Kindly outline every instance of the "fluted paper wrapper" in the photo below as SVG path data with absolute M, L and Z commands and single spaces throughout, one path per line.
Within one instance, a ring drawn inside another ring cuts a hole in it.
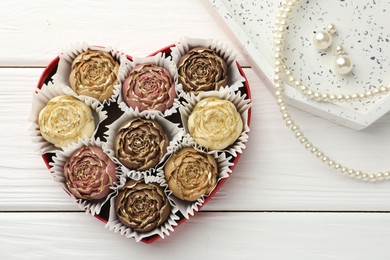
M 157 171 L 157 177 L 160 177 L 162 181 L 161 186 L 168 190 L 168 194 L 179 210 L 183 215 L 187 219 L 195 214 L 203 204 L 208 195 L 201 196 L 198 200 L 194 202 L 190 202 L 182 200 L 174 196 L 170 190 L 165 178 L 164 167 L 160 167 Z M 218 173 L 217 180 L 216 184 L 210 192 L 211 194 L 215 188 L 222 179 L 228 178 L 231 172 L 230 167 L 234 164 L 228 161 L 232 158 L 231 156 L 227 157 L 225 153 L 217 154 L 215 153 L 211 155 L 215 158 L 218 168 Z M 186 147 L 192 147 L 196 150 L 200 152 L 205 152 L 204 148 L 195 143 L 189 135 L 186 135 L 179 144 L 173 146 L 168 158 L 174 153 Z
M 83 95 L 79 95 L 70 87 L 69 78 L 71 72 L 71 68 L 73 60 L 80 54 L 89 50 L 97 50 L 109 53 L 119 64 L 118 76 L 119 84 L 114 85 L 113 93 L 109 99 L 103 101 L 102 104 L 107 104 L 108 105 L 116 100 L 120 92 L 122 83 L 125 79 L 126 75 L 126 55 L 122 52 L 110 47 L 104 47 L 92 46 L 84 42 L 82 43 L 76 43 L 67 48 L 63 50 L 59 56 L 60 58 L 56 74 L 53 77 L 54 83 L 58 83 L 62 85 L 65 93 L 71 95 L 78 96 L 82 100 L 86 100 L 99 101 L 92 97 Z
M 91 139 L 80 139 L 78 142 L 69 146 L 63 151 L 58 151 L 53 158 L 53 162 L 50 163 L 52 170 L 54 179 L 70 196 L 79 206 L 80 208 L 93 215 L 99 214 L 101 209 L 117 191 L 116 187 L 119 183 L 119 178 L 110 189 L 112 190 L 105 199 L 95 201 L 76 198 L 69 190 L 66 184 L 66 179 L 64 175 L 64 167 L 66 163 L 71 156 L 77 149 L 88 146 L 96 146 L 102 148 L 104 152 L 108 155 L 110 159 L 114 162 L 113 158 L 108 154 L 107 150 L 104 149 L 103 144 L 98 138 L 97 140 Z M 117 177 L 122 174 L 119 165 L 116 168 L 116 173 Z
M 226 43 L 213 39 L 201 39 L 195 38 L 185 37 L 175 44 L 175 46 L 171 48 L 171 54 L 173 62 L 177 65 L 181 57 L 187 53 L 192 49 L 198 47 L 203 47 L 211 49 L 215 51 L 220 57 L 224 59 L 227 65 L 228 69 L 228 84 L 232 91 L 236 91 L 243 86 L 243 82 L 245 82 L 245 78 L 241 74 L 237 66 L 237 62 L 236 61 L 237 55 Z M 189 94 L 183 91 L 181 95 L 184 96 Z
M 167 151 L 170 151 L 172 146 L 173 146 L 180 140 L 183 135 L 183 129 L 178 127 L 178 124 L 174 124 L 163 117 L 158 113 L 151 113 L 146 111 L 140 112 L 136 109 L 137 110 L 124 114 L 114 122 L 111 125 L 107 126 L 108 130 L 104 134 L 107 140 L 106 144 L 105 144 L 110 156 L 114 157 L 114 162 L 122 166 L 122 171 L 127 174 L 133 179 L 137 179 L 152 175 L 156 170 L 156 168 L 167 158 L 167 152 L 163 157 L 158 164 L 154 167 L 150 169 L 143 171 L 136 170 L 127 168 L 116 158 L 114 148 L 114 144 L 117 132 L 121 125 L 130 120 L 134 118 L 139 117 L 147 119 L 158 122 L 164 130 L 167 135 L 169 142 L 167 149 Z
M 60 84 L 55 84 L 49 81 L 48 85 L 44 84 L 41 89 L 36 89 L 36 93 L 33 94 L 32 111 L 29 119 L 33 124 L 31 128 L 31 134 L 33 142 L 37 144 L 37 151 L 41 154 L 58 151 L 62 149 L 57 147 L 56 147 L 51 143 L 45 140 L 40 133 L 38 120 L 40 111 L 46 106 L 50 99 L 60 95 L 67 95 Z M 84 100 L 84 102 L 91 108 L 95 123 L 95 130 L 92 135 L 95 136 L 99 126 L 107 117 L 107 112 L 103 110 L 103 106 L 98 102 L 94 100 Z
M 201 100 L 208 97 L 217 97 L 232 102 L 236 107 L 238 112 L 241 116 L 243 123 L 243 130 L 241 134 L 235 142 L 224 150 L 206 150 L 210 154 L 215 154 L 219 152 L 227 152 L 231 154 L 236 157 L 238 153 L 242 153 L 246 146 L 245 145 L 249 138 L 248 134 L 250 130 L 248 123 L 249 111 L 250 106 L 251 108 L 251 100 L 247 98 L 246 94 L 242 95 L 240 92 L 236 93 L 232 92 L 228 87 L 219 89 L 218 91 L 212 91 L 202 92 L 196 96 L 192 93 L 186 96 L 182 107 L 179 108 L 181 118 L 185 132 L 189 134 L 188 127 L 188 119 L 194 108 L 197 103 Z
M 170 74 L 173 80 L 174 85 L 176 94 L 177 97 L 174 100 L 172 107 L 162 112 L 155 110 L 143 110 L 146 112 L 158 113 L 165 117 L 172 115 L 174 113 L 176 113 L 180 105 L 179 98 L 180 94 L 183 90 L 182 85 L 178 83 L 178 76 L 176 66 L 170 58 L 166 58 L 165 54 L 159 53 L 153 56 L 142 58 L 133 57 L 133 61 L 128 61 L 124 62 L 125 66 L 126 78 L 131 70 L 137 65 L 146 64 L 153 64 L 166 69 Z M 133 113 L 135 110 L 135 108 L 130 107 L 126 104 L 122 95 L 122 91 L 120 91 L 118 96 L 118 100 L 119 108 L 126 113 Z
M 171 206 L 171 211 L 170 215 L 166 221 L 160 226 L 155 229 L 148 232 L 143 233 L 135 231 L 128 227 L 122 224 L 119 220 L 116 213 L 115 206 L 115 199 L 120 190 L 125 184 L 128 180 L 133 179 L 127 174 L 123 174 L 120 178 L 119 184 L 116 188 L 115 196 L 112 197 L 110 201 L 110 205 L 109 219 L 105 227 L 114 232 L 119 233 L 127 238 L 134 238 L 138 242 L 145 238 L 155 235 L 159 235 L 161 238 L 165 238 L 165 236 L 169 236 L 170 232 L 174 232 L 174 227 L 178 225 L 179 216 L 177 216 L 178 209 L 175 204 L 172 200 L 168 195 L 168 191 L 165 187 L 161 185 L 162 180 L 158 177 L 154 176 L 146 176 L 143 178 L 134 178 L 137 180 L 144 179 L 145 183 L 158 183 L 164 190 L 165 195 L 166 195 Z

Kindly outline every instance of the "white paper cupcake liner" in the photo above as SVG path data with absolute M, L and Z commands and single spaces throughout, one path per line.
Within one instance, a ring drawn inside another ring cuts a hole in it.
M 245 78 L 241 74 L 237 66 L 236 59 L 237 55 L 227 44 L 217 40 L 213 39 L 202 39 L 185 37 L 181 40 L 175 44 L 175 46 L 171 48 L 171 55 L 173 61 L 176 67 L 181 57 L 187 53 L 192 49 L 196 47 L 203 47 L 211 49 L 215 51 L 220 57 L 224 59 L 227 65 L 228 69 L 228 84 L 232 91 L 236 91 L 243 86 L 243 82 L 245 82 Z M 181 96 L 189 94 L 183 91 L 182 91 Z
M 166 195 L 171 206 L 171 213 L 167 220 L 160 226 L 155 229 L 148 232 L 143 233 L 135 231 L 128 227 L 122 224 L 119 220 L 116 213 L 115 206 L 115 198 L 121 189 L 129 179 L 133 179 L 127 174 L 123 174 L 120 178 L 120 182 L 116 189 L 115 197 L 114 195 L 110 201 L 110 206 L 109 219 L 105 227 L 114 232 L 119 233 L 127 238 L 134 238 L 138 242 L 145 238 L 155 235 L 159 235 L 161 238 L 165 238 L 165 236 L 169 236 L 170 232 L 174 232 L 174 227 L 178 225 L 179 216 L 177 215 L 178 209 L 175 204 L 172 200 L 168 195 L 168 191 L 165 187 L 161 185 L 162 180 L 158 177 L 154 176 L 146 176 L 141 179 L 144 179 L 145 183 L 158 183 L 164 190 L 165 195 Z M 139 178 L 134 180 L 141 180 Z
M 105 145 L 110 155 L 114 158 L 114 162 L 120 164 L 122 167 L 122 171 L 133 179 L 137 179 L 152 175 L 156 170 L 156 169 L 167 157 L 168 153 L 165 154 L 158 164 L 154 167 L 145 171 L 141 171 L 130 169 L 124 166 L 115 156 L 114 148 L 114 144 L 117 132 L 120 126 L 127 121 L 132 119 L 136 117 L 140 117 L 158 122 L 162 127 L 167 135 L 169 142 L 167 149 L 167 151 L 170 151 L 170 147 L 175 145 L 179 141 L 183 135 L 183 129 L 178 127 L 178 124 L 173 123 L 169 121 L 163 117 L 158 113 L 153 113 L 144 111 L 140 113 L 136 107 L 136 111 L 130 111 L 124 114 L 114 122 L 111 125 L 107 126 L 108 130 L 104 134 L 107 140 Z
M 117 191 L 116 187 L 119 183 L 119 178 L 110 189 L 112 190 L 105 199 L 95 201 L 76 198 L 69 190 L 66 184 L 66 180 L 64 174 L 64 167 L 66 163 L 73 153 L 75 151 L 80 148 L 88 146 L 96 146 L 102 148 L 104 152 L 108 155 L 110 159 L 114 162 L 113 158 L 109 155 L 107 151 L 104 149 L 103 144 L 99 139 L 81 139 L 77 142 L 69 146 L 63 151 L 58 151 L 53 158 L 53 162 L 50 163 L 53 174 L 54 180 L 69 194 L 73 201 L 74 201 L 78 204 L 80 208 L 93 215 L 99 214 L 101 209 Z M 122 174 L 119 165 L 116 168 L 116 173 L 117 177 Z
M 60 84 L 55 84 L 49 81 L 48 85 L 44 84 L 41 89 L 36 89 L 36 93 L 33 93 L 32 111 L 29 119 L 33 124 L 31 129 L 31 134 L 33 142 L 37 144 L 37 151 L 41 154 L 52 152 L 55 152 L 62 149 L 55 146 L 44 139 L 40 133 L 38 120 L 40 111 L 46 106 L 50 99 L 60 95 L 67 95 Z M 89 99 L 84 101 L 91 109 L 94 117 L 95 125 L 95 130 L 93 135 L 94 137 L 101 123 L 107 118 L 107 112 L 102 109 L 104 108 L 98 101 Z
M 157 173 L 157 177 L 161 178 L 161 186 L 168 190 L 168 194 L 171 199 L 186 219 L 189 219 L 189 217 L 194 215 L 204 203 L 205 199 L 209 196 L 204 195 L 195 202 L 190 202 L 182 200 L 174 196 L 167 183 L 165 178 L 164 171 L 164 166 L 158 168 Z M 218 173 L 217 180 L 216 184 L 210 192 L 210 195 L 221 180 L 229 177 L 230 173 L 232 172 L 230 167 L 234 165 L 234 164 L 230 162 L 231 156 L 227 158 L 225 153 L 217 154 L 215 153 L 211 155 L 215 158 L 218 168 Z M 186 147 L 192 147 L 200 152 L 206 152 L 205 149 L 196 144 L 189 135 L 186 135 L 178 145 L 174 146 L 168 158 L 175 152 L 179 151 Z
M 142 64 L 153 64 L 165 68 L 169 72 L 173 79 L 177 98 L 175 98 L 172 107 L 168 109 L 163 112 L 155 110 L 145 110 L 141 112 L 155 112 L 159 113 L 165 117 L 172 115 L 174 113 L 176 113 L 180 105 L 179 98 L 180 95 L 183 91 L 182 85 L 178 83 L 178 76 L 176 66 L 170 58 L 166 58 L 165 55 L 166 54 L 158 53 L 156 55 L 148 57 L 142 58 L 133 57 L 133 61 L 126 60 L 128 61 L 125 63 L 126 78 L 130 71 L 136 66 Z M 126 113 L 131 113 L 135 111 L 135 108 L 130 107 L 125 103 L 122 95 L 122 91 L 120 91 L 118 97 L 118 104 L 120 109 Z
M 64 49 L 59 56 L 60 58 L 56 74 L 53 77 L 54 83 L 58 83 L 62 85 L 65 93 L 69 95 L 73 95 L 77 96 L 82 100 L 86 100 L 99 101 L 93 97 L 82 95 L 77 95 L 74 90 L 70 87 L 69 78 L 71 72 L 71 68 L 73 60 L 80 54 L 88 50 L 97 50 L 106 52 L 112 55 L 112 56 L 119 64 L 118 76 L 119 84 L 114 85 L 113 93 L 109 99 L 105 100 L 100 103 L 109 105 L 111 101 L 114 102 L 117 98 L 121 89 L 121 86 L 127 74 L 126 72 L 125 65 L 126 56 L 124 53 L 110 47 L 104 47 L 92 46 L 84 42 L 82 43 L 76 43 L 72 45 L 68 48 Z
M 208 97 L 218 97 L 222 99 L 227 100 L 233 103 L 237 109 L 240 114 L 243 121 L 243 130 L 241 134 L 235 142 L 227 148 L 223 150 L 207 150 L 208 153 L 213 154 L 220 152 L 227 152 L 231 154 L 236 157 L 238 153 L 242 153 L 246 146 L 245 145 L 249 138 L 248 134 L 250 130 L 248 123 L 249 111 L 250 106 L 251 108 L 251 100 L 247 98 L 246 94 L 242 95 L 240 92 L 234 93 L 228 86 L 217 91 L 212 91 L 202 92 L 197 95 L 191 93 L 185 97 L 185 101 L 183 102 L 183 106 L 179 108 L 179 110 L 185 133 L 189 133 L 188 128 L 188 119 L 194 108 L 197 103 L 201 100 Z

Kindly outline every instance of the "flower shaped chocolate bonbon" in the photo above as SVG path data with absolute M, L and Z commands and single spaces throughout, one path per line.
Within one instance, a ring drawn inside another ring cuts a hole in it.
M 142 180 L 138 181 L 132 180 L 128 180 L 115 199 L 115 208 L 118 219 L 126 226 L 138 232 L 148 232 L 158 227 L 166 221 L 170 214 L 170 204 L 162 188 L 157 183 L 146 183 Z
M 134 169 L 140 171 L 149 169 L 157 165 L 167 150 L 168 142 L 168 137 L 159 123 L 151 120 L 140 118 L 142 117 L 136 117 L 126 122 L 118 129 L 114 144 L 114 148 L 115 154 L 119 161 L 125 166 L 130 169 Z
M 221 150 L 226 148 L 230 145 L 234 143 L 243 131 L 243 122 L 241 117 L 233 103 L 227 100 L 224 100 L 217 97 L 208 97 L 203 99 L 198 103 L 197 103 L 188 119 L 188 131 L 195 141 L 202 146 L 212 150 Z
M 69 79 L 70 84 L 73 90 L 79 95 L 83 95 L 93 97 L 101 102 L 110 98 L 113 93 L 114 87 L 115 85 L 119 84 L 118 75 L 119 65 L 109 53 L 103 51 L 89 50 L 82 53 L 75 58 L 72 64 Z
M 173 106 L 174 97 L 176 99 L 175 85 L 169 72 L 165 68 L 152 64 L 141 64 L 136 66 L 131 70 L 122 87 L 122 95 L 124 100 L 128 106 L 133 108 L 138 107 L 139 111 L 148 110 L 157 110 L 163 112 Z
M 93 115 L 90 107 L 83 102 L 71 96 L 61 95 L 51 99 L 44 108 L 40 111 L 38 120 L 40 132 L 43 138 L 57 147 L 61 148 L 66 146 L 73 142 L 77 141 L 79 138 L 86 137 L 90 138 L 92 136 L 95 129 L 95 125 Z
M 218 170 L 216 161 L 212 155 L 198 151 L 191 147 L 186 147 L 173 154 L 166 164 L 164 170 L 164 175 L 170 189 L 175 196 L 183 200 L 190 201 L 195 201 L 203 195 L 208 195 L 215 185 L 217 180 Z
M 116 165 L 100 147 L 92 146 L 86 146 L 78 149 L 73 153 L 64 166 L 64 174 L 69 191 L 77 198 L 91 200 L 96 200 L 105 198 L 110 193 L 110 188 L 117 179 L 116 174 Z
M 183 89 L 187 92 L 195 92 L 217 90 L 221 87 L 225 87 L 228 83 L 228 72 L 226 62 L 214 51 L 210 49 L 201 47 L 198 47 L 191 50 L 186 54 L 181 57 L 177 65 L 178 69 L 178 76 L 179 82 L 183 85 Z

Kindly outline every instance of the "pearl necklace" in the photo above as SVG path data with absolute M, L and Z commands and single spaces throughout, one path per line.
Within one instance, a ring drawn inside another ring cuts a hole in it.
M 350 168 L 343 165 L 333 160 L 308 140 L 298 126 L 291 117 L 287 107 L 284 95 L 284 74 L 288 76 L 288 80 L 304 94 L 318 101 L 346 101 L 359 99 L 370 98 L 375 95 L 383 94 L 387 94 L 390 88 L 389 86 L 358 94 L 346 95 L 331 95 L 323 93 L 318 93 L 310 90 L 302 85 L 299 81 L 295 80 L 291 73 L 286 67 L 283 62 L 283 50 L 288 19 L 289 19 L 294 7 L 299 3 L 299 0 L 282 0 L 282 4 L 276 17 L 274 32 L 274 51 L 275 63 L 274 78 L 275 94 L 277 103 L 283 119 L 284 119 L 287 127 L 289 127 L 301 144 L 325 164 L 342 174 L 360 180 L 373 182 L 386 180 L 390 179 L 390 171 L 370 173 Z

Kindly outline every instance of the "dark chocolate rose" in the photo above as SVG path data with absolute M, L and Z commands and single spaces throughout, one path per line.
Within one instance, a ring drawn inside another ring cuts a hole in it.
M 178 67 L 178 76 L 179 82 L 183 85 L 183 89 L 187 92 L 193 92 L 197 93 L 203 91 L 217 90 L 221 87 L 226 86 L 228 82 L 226 62 L 211 49 L 200 47 L 198 47 L 191 50 L 186 54 L 181 57 L 177 65 Z
M 138 65 L 131 70 L 123 85 L 122 90 L 123 99 L 129 107 L 135 108 L 136 106 L 140 111 L 147 110 L 158 110 L 162 112 L 172 107 L 174 99 L 176 96 L 175 87 L 170 73 L 164 68 L 151 64 L 141 64 L 143 65 Z
M 148 232 L 158 227 L 166 221 L 170 214 L 170 204 L 162 188 L 158 184 L 152 183 L 147 184 L 142 181 L 129 180 L 123 187 L 115 199 L 115 206 L 118 219 L 126 226 L 138 232 Z
M 165 165 L 164 172 L 169 188 L 176 197 L 188 201 L 195 201 L 203 195 L 208 195 L 215 185 L 216 184 L 218 171 L 217 164 L 213 156 L 209 154 L 198 151 L 191 147 L 186 147 L 172 155 Z
M 119 129 L 117 133 L 114 145 L 115 154 L 119 161 L 128 168 L 142 171 L 156 166 L 166 152 L 168 143 L 168 138 L 163 129 L 157 122 L 138 117 L 124 123 Z
M 116 174 L 115 165 L 108 156 L 100 147 L 88 146 L 90 147 L 83 147 L 75 151 L 67 161 L 64 167 L 64 174 L 69 191 L 76 197 L 81 199 L 94 200 L 102 199 L 108 195 L 110 191 L 110 188 L 117 179 Z
M 83 53 L 82 53 L 75 58 L 72 64 L 69 80 L 72 88 L 78 95 L 83 95 L 92 97 L 100 101 L 103 101 L 109 99 L 113 93 L 114 85 L 119 84 L 118 75 L 119 65 L 108 52 L 93 50 L 89 50 Z

